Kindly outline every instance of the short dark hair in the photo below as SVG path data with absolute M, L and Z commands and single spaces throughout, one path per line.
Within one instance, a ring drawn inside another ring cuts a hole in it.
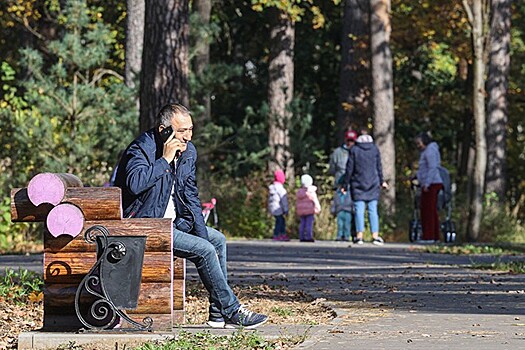
M 180 114 L 186 116 L 191 117 L 191 113 L 186 107 L 181 104 L 177 103 L 171 103 L 162 107 L 157 116 L 157 120 L 159 124 L 164 125 L 165 127 L 169 126 L 173 117 Z
M 421 140 L 424 145 L 426 146 L 432 142 L 433 141 L 432 137 L 427 133 L 429 132 L 422 132 L 418 134 L 415 139 L 417 139 Z

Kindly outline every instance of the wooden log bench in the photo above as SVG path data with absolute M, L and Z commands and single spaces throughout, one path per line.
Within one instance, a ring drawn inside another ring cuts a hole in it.
M 133 321 L 140 322 L 147 316 L 153 320 L 152 330 L 171 331 L 174 325 L 184 323 L 185 297 L 185 259 L 174 258 L 172 247 L 172 226 L 171 219 L 122 219 L 121 190 L 116 187 L 79 187 L 79 183 L 66 174 L 69 182 L 63 182 L 64 188 L 53 194 L 53 203 L 49 203 L 41 193 L 36 195 L 39 204 L 35 205 L 28 194 L 28 188 L 16 188 L 11 190 L 11 214 L 13 222 L 46 222 L 43 239 L 44 247 L 43 273 L 44 279 L 44 330 L 76 330 L 83 327 L 75 312 L 75 295 L 80 283 L 97 261 L 97 245 L 86 242 L 83 233 L 95 225 L 101 225 L 108 229 L 110 236 L 146 236 L 142 273 L 137 308 L 124 311 Z M 72 215 L 78 222 L 76 207 L 83 217 L 79 230 L 64 223 Z M 67 210 L 61 212 L 59 207 L 65 204 L 72 206 Z M 46 182 L 51 182 L 52 174 L 46 173 Z M 121 328 L 129 328 L 129 325 L 121 324 Z M 54 211 L 58 212 L 51 221 Z

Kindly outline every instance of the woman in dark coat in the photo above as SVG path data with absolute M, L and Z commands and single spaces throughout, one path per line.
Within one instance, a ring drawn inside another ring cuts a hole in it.
M 380 153 L 371 136 L 366 134 L 358 137 L 355 146 L 351 149 L 346 168 L 345 179 L 344 183 L 346 188 L 350 187 L 351 193 L 355 204 L 356 242 L 358 244 L 363 244 L 363 236 L 365 225 L 364 220 L 365 204 L 368 209 L 368 217 L 373 239 L 372 243 L 379 245 L 384 243 L 383 239 L 379 236 L 379 219 L 377 209 L 377 205 L 380 194 L 381 187 L 387 187 L 387 184 L 383 181 L 383 177 Z

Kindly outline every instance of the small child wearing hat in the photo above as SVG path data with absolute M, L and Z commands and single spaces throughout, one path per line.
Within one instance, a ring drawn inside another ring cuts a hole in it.
M 282 241 L 288 241 L 289 239 L 286 233 L 286 224 L 284 216 L 288 214 L 288 205 L 287 192 L 283 185 L 285 182 L 285 173 L 281 170 L 276 170 L 274 173 L 274 182 L 269 186 L 268 209 L 271 215 L 275 216 L 275 225 L 273 233 L 273 240 Z
M 300 242 L 314 242 L 313 231 L 314 215 L 320 213 L 321 207 L 316 193 L 317 187 L 313 185 L 313 180 L 311 176 L 307 174 L 301 175 L 301 183 L 302 187 L 296 192 L 296 214 L 300 217 L 299 238 Z

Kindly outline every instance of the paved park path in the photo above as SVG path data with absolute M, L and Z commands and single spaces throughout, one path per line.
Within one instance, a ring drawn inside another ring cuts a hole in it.
M 263 280 L 270 284 L 284 285 L 293 290 L 301 290 L 313 296 L 326 299 L 327 303 L 336 309 L 338 316 L 330 327 L 320 327 L 298 348 L 303 349 L 478 349 L 525 349 L 525 275 L 516 275 L 466 268 L 474 263 L 491 263 L 499 259 L 521 259 L 525 257 L 461 256 L 423 253 L 417 247 L 405 244 L 386 244 L 380 247 L 369 244 L 360 246 L 339 242 L 318 242 L 312 243 L 257 241 L 236 241 L 229 245 L 229 271 L 233 282 L 257 282 Z
M 338 317 L 329 325 L 312 327 L 305 342 L 298 349 L 332 350 L 363 349 L 525 349 L 525 275 L 513 275 L 492 271 L 471 269 L 467 266 L 477 263 L 489 263 L 502 259 L 523 259 L 524 256 L 499 257 L 487 256 L 458 256 L 422 253 L 417 246 L 402 244 L 386 244 L 380 247 L 369 244 L 358 246 L 340 242 L 319 241 L 314 243 L 258 241 L 229 241 L 229 265 L 230 281 L 240 284 L 264 282 L 271 285 L 283 285 L 292 290 L 301 290 L 317 298 L 321 298 L 337 311 Z M 41 271 L 41 255 L 31 256 L 0 256 L 0 271 L 7 267 L 20 267 L 36 271 Z M 281 332 L 279 328 L 265 326 L 261 328 L 262 335 Z M 188 271 L 189 278 L 197 278 L 196 270 L 190 265 Z

